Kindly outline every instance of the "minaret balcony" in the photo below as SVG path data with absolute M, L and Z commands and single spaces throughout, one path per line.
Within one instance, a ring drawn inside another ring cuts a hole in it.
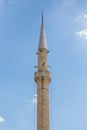
M 47 71 L 37 71 L 36 73 L 35 71 L 34 78 L 35 80 L 39 78 L 43 78 L 41 77 L 48 78 L 50 81 L 52 76 L 51 72 Z

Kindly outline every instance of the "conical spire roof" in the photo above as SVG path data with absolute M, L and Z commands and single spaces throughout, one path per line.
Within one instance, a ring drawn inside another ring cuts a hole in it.
M 39 42 L 38 50 L 44 48 L 46 48 L 47 50 L 46 38 L 44 26 L 44 22 L 43 13 L 42 14 L 42 20 L 41 29 Z

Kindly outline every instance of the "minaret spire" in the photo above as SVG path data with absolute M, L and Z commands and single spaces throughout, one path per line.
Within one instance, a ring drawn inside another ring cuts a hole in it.
M 43 48 L 47 49 L 46 37 L 45 33 L 44 22 L 43 10 L 42 13 L 42 20 L 41 29 L 39 42 L 38 50 Z
M 37 130 L 50 130 L 50 116 L 49 101 L 49 85 L 51 81 L 51 74 L 48 70 L 48 52 L 47 47 L 45 34 L 44 25 L 43 12 L 42 15 L 42 21 L 41 30 L 39 44 L 38 51 L 37 55 L 38 53 L 38 69 L 35 73 L 34 75 L 34 79 L 37 84 Z

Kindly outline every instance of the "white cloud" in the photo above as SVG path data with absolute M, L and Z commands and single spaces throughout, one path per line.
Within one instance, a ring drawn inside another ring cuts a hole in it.
M 84 13 L 83 18 L 87 18 L 87 14 L 85 14 Z
M 35 94 L 34 97 L 37 97 L 37 94 Z
M 35 98 L 33 98 L 32 101 L 33 104 L 37 104 L 37 99 Z
M 83 19 L 87 19 L 87 14 L 82 14 L 77 17 L 78 20 Z
M 37 103 L 37 94 L 35 94 L 31 100 L 27 98 L 25 101 L 26 101 L 26 103 L 38 104 Z
M 82 38 L 82 39 L 86 39 L 87 41 L 87 29 L 83 29 L 85 30 L 82 30 L 76 33 L 76 36 Z
M 5 121 L 5 119 L 4 118 L 0 116 L 0 123 L 6 122 Z
M 4 7 L 13 3 L 14 3 L 15 0 L 0 0 L 0 14 L 2 14 L 2 13 L 5 8 Z
M 79 24 L 81 25 L 79 26 L 86 27 L 87 27 L 87 14 L 81 14 L 77 16 L 76 20 L 78 23 Z
M 81 31 L 76 32 L 76 36 L 82 39 L 83 39 L 87 40 L 87 14 L 85 13 L 81 13 L 83 14 L 78 15 L 76 21 L 77 19 L 77 22 L 79 26 L 79 28 L 85 28 L 80 30 Z
M 31 101 L 32 101 L 33 104 L 37 104 L 37 95 L 35 94 Z

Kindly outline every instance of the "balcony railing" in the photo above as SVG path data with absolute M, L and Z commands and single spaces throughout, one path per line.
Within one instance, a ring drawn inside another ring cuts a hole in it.
M 44 76 L 51 77 L 52 76 L 51 72 L 47 71 L 37 71 L 39 72 L 35 72 L 34 77 L 36 78 L 37 77 Z

